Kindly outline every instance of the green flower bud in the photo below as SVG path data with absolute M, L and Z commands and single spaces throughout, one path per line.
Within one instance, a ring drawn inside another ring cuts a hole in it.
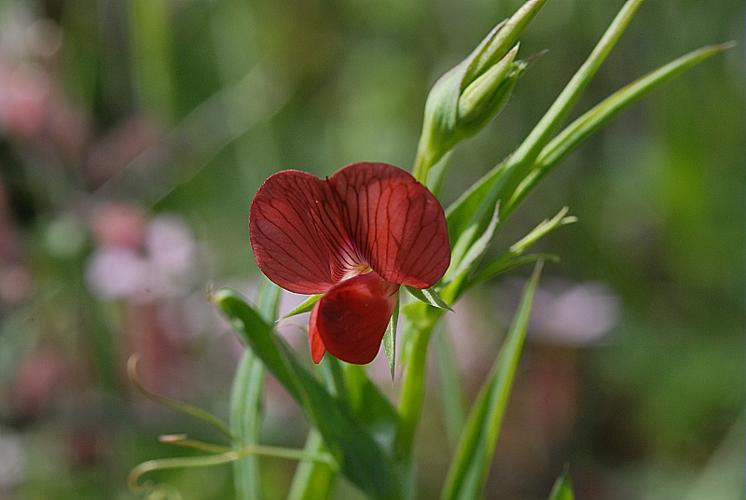
M 496 25 L 469 56 L 442 76 L 434 85 L 428 95 L 414 174 L 421 181 L 426 182 L 428 171 L 462 140 L 475 134 L 494 118 L 507 100 L 517 79 L 526 67 L 524 62 L 515 60 L 518 49 L 516 40 L 527 24 L 544 4 L 545 0 L 529 0 L 510 18 Z
M 513 63 L 519 47 L 517 44 L 506 56 L 469 84 L 459 97 L 458 110 L 457 135 L 467 137 L 477 132 L 497 114 L 508 98 L 512 87 L 511 82 L 517 81 L 517 75 L 525 65 L 523 62 Z

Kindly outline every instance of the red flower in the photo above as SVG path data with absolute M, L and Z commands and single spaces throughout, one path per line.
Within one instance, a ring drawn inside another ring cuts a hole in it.
M 347 166 L 324 181 L 302 171 L 288 170 L 271 175 L 261 186 L 251 205 L 249 228 L 251 244 L 259 267 L 270 280 L 292 292 L 304 294 L 324 293 L 312 311 L 309 324 L 309 337 L 313 361 L 318 364 L 326 351 L 349 363 L 364 364 L 372 361 L 378 351 L 393 310 L 400 284 L 423 289 L 434 285 L 446 271 L 450 261 L 450 249 L 444 212 L 437 199 L 408 173 L 392 165 L 381 163 L 358 163 Z

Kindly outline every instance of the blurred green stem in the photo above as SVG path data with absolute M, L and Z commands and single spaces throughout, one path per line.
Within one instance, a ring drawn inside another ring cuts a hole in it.
M 337 473 L 329 464 L 317 461 L 304 460 L 298 464 L 287 498 L 291 500 L 315 500 L 328 498 L 334 485 Z M 309 456 L 324 455 L 328 452 L 320 433 L 314 429 L 310 429 L 304 449 Z
M 167 123 L 171 120 L 173 113 L 172 95 L 174 95 L 171 71 L 171 53 L 169 11 L 171 3 L 164 0 L 131 0 L 128 5 L 129 25 L 133 56 L 134 70 L 137 80 L 137 89 L 140 102 L 146 112 Z
M 399 409 L 400 421 L 395 440 L 395 451 L 398 459 L 409 459 L 412 454 L 415 434 L 421 416 L 424 399 L 427 356 L 427 349 L 434 327 L 443 312 L 434 309 L 427 317 L 427 321 L 417 325 L 410 324 L 412 329 L 409 333 L 413 338 L 402 383 L 402 389 L 399 402 Z
M 465 417 L 461 386 L 458 370 L 452 343 L 447 331 L 441 322 L 435 330 L 435 348 L 441 395 L 442 407 L 446 425 L 448 440 L 451 447 L 455 448 L 464 425 Z

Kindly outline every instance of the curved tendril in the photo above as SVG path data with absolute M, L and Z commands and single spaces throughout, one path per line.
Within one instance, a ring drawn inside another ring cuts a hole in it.
M 201 456 L 168 458 L 149 460 L 139 464 L 131 470 L 128 479 L 128 485 L 131 491 L 137 494 L 163 494 L 167 498 L 182 498 L 172 487 L 147 481 L 141 482 L 141 477 L 150 472 L 169 469 L 206 467 L 226 464 L 243 458 L 250 455 L 254 455 L 292 460 L 320 462 L 328 465 L 334 469 L 338 466 L 330 454 L 326 453 L 310 453 L 302 449 L 257 445 L 234 450 L 221 445 L 190 439 L 184 433 L 175 435 L 163 435 L 158 439 L 162 442 L 210 452 L 220 452 Z M 166 495 L 166 489 L 172 490 Z
M 136 354 L 132 354 L 129 358 L 127 364 L 127 373 L 130 380 L 135 387 L 146 397 L 157 403 L 162 404 L 176 411 L 198 419 L 210 425 L 233 441 L 234 438 L 228 426 L 218 417 L 196 406 L 180 401 L 166 397 L 151 391 L 145 387 L 141 381 L 137 372 L 137 365 L 140 357 Z

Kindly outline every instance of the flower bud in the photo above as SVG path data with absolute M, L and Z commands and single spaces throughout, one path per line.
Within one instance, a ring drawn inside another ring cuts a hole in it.
M 460 141 L 477 133 L 493 118 L 506 102 L 516 81 L 527 65 L 523 62 L 515 60 L 518 49 L 516 40 L 527 24 L 544 4 L 545 0 L 529 0 L 510 18 L 496 25 L 469 56 L 442 76 L 433 86 L 428 96 L 415 169 L 415 177 L 426 182 L 428 171 Z
M 459 96 L 457 132 L 462 138 L 472 135 L 485 126 L 500 110 L 507 101 L 516 80 L 526 65 L 521 61 L 513 63 L 519 47 L 517 44 L 506 56 L 473 81 Z

